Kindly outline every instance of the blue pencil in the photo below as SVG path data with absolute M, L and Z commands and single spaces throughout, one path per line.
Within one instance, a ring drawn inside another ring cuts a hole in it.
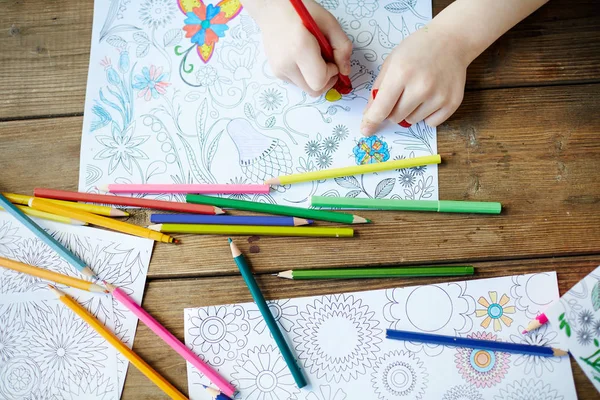
M 150 217 L 151 223 L 198 224 L 240 225 L 269 226 L 298 226 L 311 224 L 314 221 L 300 218 L 280 216 L 243 216 L 221 215 L 178 214 L 152 214 Z
M 569 353 L 560 349 L 550 347 L 530 345 L 506 342 L 458 337 L 416 332 L 412 332 L 387 329 L 385 338 L 397 340 L 435 344 L 454 347 L 460 347 L 519 354 L 540 356 L 545 357 L 564 356 Z
M 10 202 L 7 198 L 0 194 L 0 205 L 11 215 L 27 228 L 41 240 L 56 252 L 69 263 L 75 267 L 84 275 L 92 278 L 98 281 L 98 278 L 88 266 L 81 260 L 74 255 L 70 251 L 22 212 Z

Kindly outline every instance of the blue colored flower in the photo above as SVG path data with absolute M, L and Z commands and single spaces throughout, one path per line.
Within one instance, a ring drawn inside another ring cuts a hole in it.
M 194 8 L 191 12 L 187 12 L 187 17 L 184 21 L 185 25 L 183 29 L 186 31 L 186 37 L 191 39 L 191 41 L 199 46 L 206 45 L 210 46 L 217 42 L 219 38 L 225 36 L 225 31 L 230 28 L 226 25 L 227 19 L 225 13 L 221 13 L 221 7 L 210 4 L 206 6 L 200 1 L 199 7 Z
M 135 75 L 135 82 L 132 86 L 136 89 L 139 90 L 138 97 L 144 97 L 147 102 L 152 98 L 156 98 L 166 93 L 166 87 L 171 84 L 165 81 L 166 75 L 162 73 L 162 67 L 156 67 L 153 65 L 149 68 L 145 66 L 142 70 L 142 75 Z
M 106 57 L 99 63 L 105 68 L 106 76 L 107 74 L 107 79 L 109 83 L 115 86 L 118 86 L 121 82 L 120 76 L 119 75 L 113 67 L 110 58 Z
M 375 136 L 365 138 L 361 138 L 353 149 L 354 156 L 358 165 L 377 163 L 384 162 L 388 160 L 390 156 L 387 143 Z
M 130 59 L 129 54 L 127 50 L 122 50 L 120 53 L 119 64 L 119 68 L 123 73 L 128 71 L 130 66 Z

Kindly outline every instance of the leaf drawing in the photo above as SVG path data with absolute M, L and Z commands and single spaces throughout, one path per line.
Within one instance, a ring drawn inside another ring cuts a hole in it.
M 145 32 L 137 32 L 133 34 L 133 37 L 136 43 L 141 44 L 149 43 L 150 41 L 149 37 L 148 36 Z
M 246 116 L 250 119 L 255 119 L 254 109 L 250 103 L 246 103 L 244 106 L 244 112 Z
M 345 197 L 351 198 L 355 198 L 363 192 L 360 190 L 353 190 L 346 193 Z
M 145 57 L 148 53 L 149 52 L 150 44 L 149 42 L 145 42 L 147 43 L 139 44 L 136 48 L 136 56 L 139 58 Z
M 360 185 L 357 179 L 353 176 L 345 176 L 347 177 L 342 177 L 336 178 L 334 179 L 336 183 L 340 186 L 344 188 L 351 189 L 360 189 Z
M 208 148 L 207 161 L 208 167 L 210 168 L 213 159 L 215 155 L 218 148 L 219 140 L 221 136 L 223 133 L 223 131 L 220 131 L 215 137 L 210 144 Z
M 121 37 L 117 35 L 113 35 L 109 37 L 108 37 L 106 41 L 112 46 L 119 49 L 125 49 L 127 46 L 127 42 Z
M 178 44 L 181 40 L 183 35 L 182 34 L 182 30 L 178 29 L 171 29 L 164 34 L 163 39 L 163 43 L 164 47 L 174 46 Z
M 598 311 L 600 308 L 600 281 L 597 281 L 593 288 L 591 292 L 591 300 L 594 311 Z
M 393 178 L 388 178 L 379 182 L 375 190 L 375 197 L 379 199 L 380 199 L 384 198 L 390 194 L 394 187 L 395 183 L 395 179 Z
M 273 116 L 272 116 L 268 118 L 265 123 L 265 127 L 270 128 L 274 126 L 276 121 L 276 118 Z

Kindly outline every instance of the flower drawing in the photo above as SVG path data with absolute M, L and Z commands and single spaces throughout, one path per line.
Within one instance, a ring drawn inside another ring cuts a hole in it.
M 543 381 L 536 381 L 533 379 L 528 380 L 523 379 L 520 381 L 516 381 L 499 390 L 499 395 L 494 396 L 494 400 L 519 400 L 523 399 L 532 400 L 563 400 L 564 396 L 561 395 L 548 384 Z
M 316 140 L 311 140 L 306 143 L 305 147 L 305 151 L 308 156 L 312 157 L 316 156 L 320 153 L 321 149 L 321 144 Z
M 388 144 L 380 138 L 375 136 L 365 138 L 361 138 L 354 147 L 353 151 L 355 158 L 356 164 L 359 165 L 377 163 L 383 162 L 388 160 L 390 156 L 388 146 Z
M 232 360 L 236 358 L 239 350 L 245 347 L 248 341 L 248 335 L 250 331 L 250 325 L 244 317 L 244 311 L 242 307 L 235 305 L 231 306 L 211 306 L 198 309 L 195 314 L 190 317 L 189 321 L 192 326 L 187 330 L 192 337 L 191 343 L 194 350 L 202 356 L 205 360 L 213 365 L 218 366 L 222 365 L 226 360 Z
M 154 29 L 161 28 L 165 26 L 173 19 L 176 9 L 174 0 L 147 0 L 142 3 L 139 12 L 140 18 L 144 24 Z
M 38 362 L 44 377 L 45 383 L 49 386 L 56 386 L 61 385 L 67 381 L 68 377 L 79 372 L 93 373 L 103 366 L 106 357 L 107 344 L 91 327 L 72 312 L 61 304 L 57 304 L 48 308 L 48 312 L 39 312 L 36 318 L 28 321 L 28 328 L 31 333 L 30 339 L 32 344 L 30 351 L 34 359 Z
M 594 324 L 593 328 L 593 332 L 595 336 L 600 337 L 600 320 L 597 320 Z
M 269 309 L 278 323 L 286 332 L 290 332 L 294 325 L 293 318 L 298 315 L 298 307 L 292 304 L 288 304 L 292 301 L 288 299 L 289 300 L 280 300 L 268 302 Z M 249 320 L 256 321 L 254 329 L 257 333 L 262 334 L 266 327 L 265 321 L 258 309 L 251 309 L 247 311 Z
M 258 51 L 257 50 L 257 46 L 255 42 L 247 40 L 245 41 L 238 40 L 227 43 L 224 43 L 219 52 L 219 56 L 222 66 L 227 70 L 233 73 L 233 78 L 239 81 L 245 79 L 249 79 L 252 77 L 251 70 L 254 65 Z
M 333 389 L 330 385 L 321 385 L 317 393 L 316 389 L 308 394 L 306 397 L 306 400 L 346 400 L 347 396 L 343 389 L 339 388 L 337 390 Z
M 77 373 L 69 377 L 68 381 L 60 388 L 60 398 L 66 400 L 90 399 L 105 400 L 112 398 L 115 394 L 115 387 L 109 378 L 105 377 L 99 373 L 96 372 L 92 374 Z
M 398 178 L 399 183 L 404 187 L 406 188 L 411 187 L 414 185 L 416 178 L 413 172 L 409 170 L 404 170 L 400 175 Z
M 594 318 L 594 315 L 591 311 L 586 309 L 586 310 L 581 311 L 578 316 L 578 322 L 584 327 L 589 327 L 593 325 L 594 321 L 593 316 Z
M 457 348 L 455 356 L 455 364 L 460 375 L 469 383 L 479 388 L 490 388 L 501 382 L 508 372 L 510 359 L 510 354 L 502 352 L 465 348 Z M 497 336 L 491 333 L 483 332 L 476 332 L 466 336 L 470 338 L 488 340 L 497 340 Z
M 335 152 L 338 148 L 339 144 L 338 140 L 333 137 L 328 137 L 323 140 L 323 149 L 326 154 L 330 154 Z
M 13 255 L 15 250 L 18 248 L 17 241 L 20 238 L 17 236 L 18 228 L 12 226 L 11 222 L 4 221 L 0 226 L 0 255 L 7 256 L 9 257 Z
M 484 400 L 484 399 L 474 386 L 466 385 L 460 385 L 451 388 L 443 396 L 442 400 Z
M 26 329 L 14 318 L 9 318 L 9 313 L 0 314 L 0 365 L 1 365 L 7 362 L 12 358 L 27 350 L 29 346 Z
M 134 78 L 135 81 L 132 86 L 139 91 L 138 93 L 138 97 L 142 97 L 147 101 L 158 98 L 160 95 L 164 95 L 166 92 L 166 88 L 171 84 L 165 81 L 167 75 L 162 73 L 162 67 L 157 67 L 151 64 L 150 68 L 146 67 L 142 67 L 142 75 L 138 74 Z
M 497 332 L 502 330 L 502 322 L 505 326 L 510 327 L 513 321 L 512 319 L 505 314 L 513 314 L 517 311 L 514 306 L 507 306 L 510 300 L 510 298 L 504 293 L 498 302 L 498 296 L 496 291 L 488 291 L 489 301 L 483 296 L 478 299 L 478 303 L 485 308 L 483 309 L 476 309 L 476 317 L 485 317 L 481 323 L 481 328 L 482 326 L 485 330 L 493 320 L 493 329 Z
M 393 398 L 399 398 L 403 397 L 418 400 L 423 398 L 428 381 L 428 375 L 423 362 L 411 352 L 403 351 L 393 351 L 386 354 L 378 360 L 374 369 L 371 380 L 375 394 L 382 400 Z
M 257 110 L 268 116 L 280 113 L 288 103 L 287 91 L 275 83 L 272 83 L 268 85 L 262 85 L 254 97 L 255 103 Z
M 354 16 L 355 18 L 360 19 L 368 18 L 372 17 L 376 9 L 379 7 L 378 0 L 345 0 L 346 6 L 346 12 Z
M 535 355 L 530 355 L 523 354 L 516 355 L 513 364 L 516 366 L 524 365 L 524 370 L 526 375 L 535 374 L 536 377 L 541 377 L 545 371 L 550 373 L 554 371 L 555 364 L 560 362 L 560 357 L 543 357 Z M 510 340 L 515 343 L 537 346 L 553 347 L 554 341 L 558 335 L 555 331 L 548 331 L 548 326 L 544 325 L 538 329 L 525 335 L 515 334 L 510 334 Z M 518 333 L 524 330 L 524 326 L 519 326 Z
M 592 341 L 593 339 L 593 335 L 591 331 L 586 328 L 582 327 L 582 328 L 576 331 L 576 333 L 577 341 L 580 345 L 585 346 L 589 345 Z
M 110 159 L 107 173 L 111 174 L 116 170 L 119 165 L 123 166 L 129 174 L 133 174 L 133 163 L 137 164 L 137 159 L 148 160 L 148 155 L 138 148 L 149 139 L 150 136 L 134 136 L 135 126 L 135 121 L 122 132 L 119 132 L 118 125 L 112 124 L 112 136 L 99 135 L 94 138 L 105 148 L 93 157 L 96 160 Z
M 316 161 L 317 165 L 320 169 L 324 169 L 330 167 L 332 163 L 332 159 L 331 155 L 330 155 L 325 152 L 321 153 L 316 156 Z
M 271 346 L 262 346 L 251 349 L 242 355 L 236 362 L 232 376 L 234 385 L 241 391 L 247 394 L 244 399 L 251 400 L 282 399 L 295 399 L 298 389 L 293 378 L 278 349 Z
M 230 180 L 229 184 L 236 185 L 243 185 L 248 184 L 248 182 L 246 178 L 242 177 L 235 177 L 231 179 Z M 229 198 L 241 200 L 251 200 L 251 198 L 248 194 L 242 193 L 238 193 L 240 194 L 233 194 L 226 196 Z
M 238 15 L 242 8 L 242 6 L 239 0 L 222 0 L 217 5 L 210 4 L 206 5 L 203 0 L 199 0 L 196 2 L 179 2 L 180 9 L 186 16 L 183 29 L 186 33 L 185 37 L 190 39 L 194 46 L 196 46 L 197 52 L 203 62 L 207 63 L 212 56 L 216 44 L 229 28 L 226 24 L 233 18 Z
M 332 132 L 332 136 L 339 141 L 341 141 L 345 139 L 349 136 L 349 130 L 345 125 L 339 124 L 333 128 Z
M 36 362 L 28 358 L 22 357 L 13 357 L 10 361 L 2 363 L 0 369 L 0 397 L 11 399 L 21 399 L 26 398 L 37 391 L 41 383 L 41 372 L 39 367 Z
M 197 83 L 205 87 L 209 87 L 213 85 L 217 82 L 218 78 L 218 73 L 216 69 L 211 65 L 207 65 L 199 68 L 196 74 Z

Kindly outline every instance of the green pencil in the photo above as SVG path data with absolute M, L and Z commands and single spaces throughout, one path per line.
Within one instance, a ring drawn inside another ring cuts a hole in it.
M 495 202 L 452 201 L 446 200 L 406 200 L 384 199 L 334 197 L 314 196 L 311 199 L 311 205 L 317 207 L 348 208 L 374 209 L 385 210 L 444 212 L 449 213 L 469 213 L 492 214 L 500 214 L 501 210 L 501 203 Z
M 239 269 L 244 280 L 275 341 L 298 387 L 301 388 L 307 385 L 306 379 L 303 375 L 301 370 L 276 321 L 272 314 L 270 309 L 261 292 L 251 271 L 250 267 L 242 253 L 232 241 L 230 237 L 228 240 L 230 244 L 232 255 L 236 264 Z
M 328 211 L 317 210 L 288 206 L 265 203 L 254 202 L 243 200 L 188 194 L 185 199 L 189 203 L 203 204 L 248 211 L 270 214 L 291 216 L 346 224 L 350 224 L 369 223 L 369 220 L 355 215 Z
M 295 280 L 334 279 L 384 278 L 399 277 L 422 277 L 445 276 L 465 276 L 474 274 L 474 266 L 438 266 L 436 267 L 425 266 L 421 267 L 400 267 L 368 268 L 348 268 L 328 269 L 306 270 L 290 270 L 277 273 L 277 277 Z
M 276 226 L 227 225 L 192 224 L 157 224 L 148 226 L 149 229 L 164 233 L 198 234 L 217 235 L 272 236 L 289 237 L 332 237 L 341 238 L 354 236 L 354 231 L 352 228 L 324 227 L 300 227 Z

